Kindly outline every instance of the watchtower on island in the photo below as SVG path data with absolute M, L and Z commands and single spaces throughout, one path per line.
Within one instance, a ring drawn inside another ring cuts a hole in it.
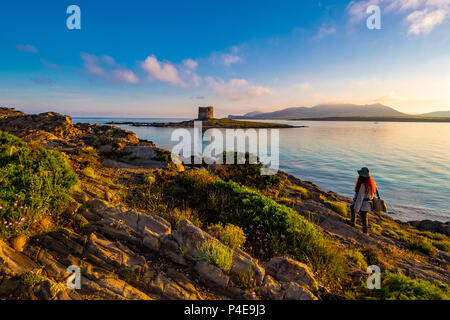
M 200 120 L 204 120 L 213 119 L 214 117 L 214 110 L 213 106 L 210 106 L 206 107 L 199 107 L 198 112 L 198 119 Z

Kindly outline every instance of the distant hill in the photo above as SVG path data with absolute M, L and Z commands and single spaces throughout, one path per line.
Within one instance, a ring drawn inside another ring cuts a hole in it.
M 422 114 L 419 116 L 430 117 L 450 117 L 450 111 L 436 111 L 438 112 L 433 112 Z
M 295 107 L 267 113 L 255 112 L 248 113 L 242 116 L 236 116 L 230 115 L 229 119 L 247 119 L 251 118 L 256 119 L 298 119 L 311 118 L 334 117 L 353 117 L 376 116 L 392 117 L 393 116 L 407 116 L 407 114 L 398 111 L 390 107 L 380 104 L 363 105 L 347 104 L 323 104 L 312 107 Z

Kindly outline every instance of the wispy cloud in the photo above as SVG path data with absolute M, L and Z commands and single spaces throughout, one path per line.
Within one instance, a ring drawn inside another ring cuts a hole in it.
M 221 79 L 215 79 L 211 77 L 207 77 L 206 79 L 213 90 L 215 95 L 221 97 L 234 101 L 245 100 L 273 94 L 273 91 L 270 90 L 261 86 L 256 86 L 250 83 L 244 79 L 233 79 L 227 82 Z
M 112 72 L 112 76 L 113 74 L 115 80 L 122 81 L 128 83 L 135 84 L 140 82 L 139 78 L 135 75 L 135 73 L 130 70 L 122 69 L 120 70 L 113 70 Z
M 228 67 L 234 64 L 239 63 L 244 61 L 244 60 L 241 53 L 240 55 L 240 50 L 238 46 L 234 46 L 230 48 L 229 48 L 223 52 L 213 52 L 210 57 L 210 62 L 213 64 L 224 65 Z
M 105 56 L 99 57 L 95 55 L 87 53 L 82 52 L 80 54 L 83 61 L 83 65 L 85 70 L 88 75 L 105 79 L 109 81 L 116 82 L 120 82 L 134 84 L 141 82 L 133 71 L 121 67 L 116 64 L 113 58 L 109 56 Z
M 42 58 L 40 60 L 43 65 L 51 69 L 59 71 L 61 70 L 61 68 L 58 64 L 52 63 Z
M 229 66 L 233 64 L 238 63 L 242 61 L 242 58 L 236 55 L 230 54 L 222 54 L 221 58 L 224 65 Z
M 47 77 L 30 77 L 30 80 L 36 84 L 41 85 L 51 85 L 53 84 L 53 80 Z
M 192 59 L 188 58 L 183 61 L 183 63 L 186 67 L 187 68 L 191 70 L 195 70 L 198 66 L 198 62 Z
M 332 26 L 330 26 L 322 25 L 319 29 L 316 36 L 318 39 L 322 39 L 327 36 L 332 35 L 336 33 L 336 28 Z
M 16 49 L 22 52 L 27 52 L 35 54 L 39 53 L 38 52 L 37 48 L 32 45 L 28 44 L 22 45 L 24 44 L 18 44 L 20 45 L 16 45 Z
M 106 77 L 106 70 L 101 66 L 99 58 L 95 55 L 82 52 L 80 54 L 83 61 L 84 67 L 86 71 L 89 75 L 100 77 Z
M 406 21 L 410 24 L 408 30 L 408 34 L 412 34 L 417 35 L 430 33 L 435 27 L 443 23 L 449 16 L 450 12 L 443 9 L 439 9 L 433 10 L 425 9 L 423 10 L 416 10 L 407 16 Z
M 430 33 L 436 27 L 450 20 L 450 0 L 362 0 L 360 1 L 351 1 L 347 7 L 347 11 L 349 14 L 351 23 L 356 23 L 361 21 L 367 17 L 366 10 L 370 5 L 378 5 L 382 8 L 384 13 L 389 14 L 395 14 L 404 15 L 403 21 L 407 27 L 407 34 L 418 35 Z

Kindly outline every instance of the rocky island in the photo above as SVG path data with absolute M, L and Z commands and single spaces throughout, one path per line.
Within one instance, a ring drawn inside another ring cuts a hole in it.
M 240 166 L 225 165 L 205 166 L 201 169 L 172 165 L 169 151 L 157 148 L 154 143 L 138 139 L 133 132 L 109 125 L 73 124 L 70 117 L 54 113 L 29 115 L 13 109 L 0 108 L 0 299 L 243 299 L 312 300 L 379 299 L 449 299 L 449 278 L 450 244 L 448 223 L 404 223 L 382 214 L 369 214 L 369 235 L 348 224 L 348 208 L 352 199 L 320 188 L 312 183 L 282 172 L 274 176 L 258 176 L 261 164 Z M 366 283 L 368 265 L 378 265 L 382 272 L 382 290 L 367 290 Z M 81 286 L 79 290 L 71 290 L 66 286 L 68 266 L 78 266 L 81 273 Z
M 199 119 L 179 122 L 150 122 L 152 123 L 144 122 L 115 122 L 113 121 L 106 124 L 119 125 L 128 125 L 138 127 L 160 127 L 183 128 L 190 128 L 194 127 L 194 121 L 202 121 L 202 125 L 203 129 L 218 128 L 234 128 L 232 129 L 243 128 L 247 129 L 252 128 L 258 129 L 269 128 L 282 128 L 305 127 L 303 126 L 295 126 L 284 124 L 249 121 L 241 121 L 230 119 L 218 119 L 214 118 L 213 107 L 199 107 L 199 113 L 198 118 Z

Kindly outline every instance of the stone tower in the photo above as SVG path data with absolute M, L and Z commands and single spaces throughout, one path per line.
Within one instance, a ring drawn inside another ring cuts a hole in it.
M 201 120 L 213 119 L 214 117 L 214 108 L 211 106 L 207 106 L 209 107 L 199 107 L 198 112 L 198 119 Z

